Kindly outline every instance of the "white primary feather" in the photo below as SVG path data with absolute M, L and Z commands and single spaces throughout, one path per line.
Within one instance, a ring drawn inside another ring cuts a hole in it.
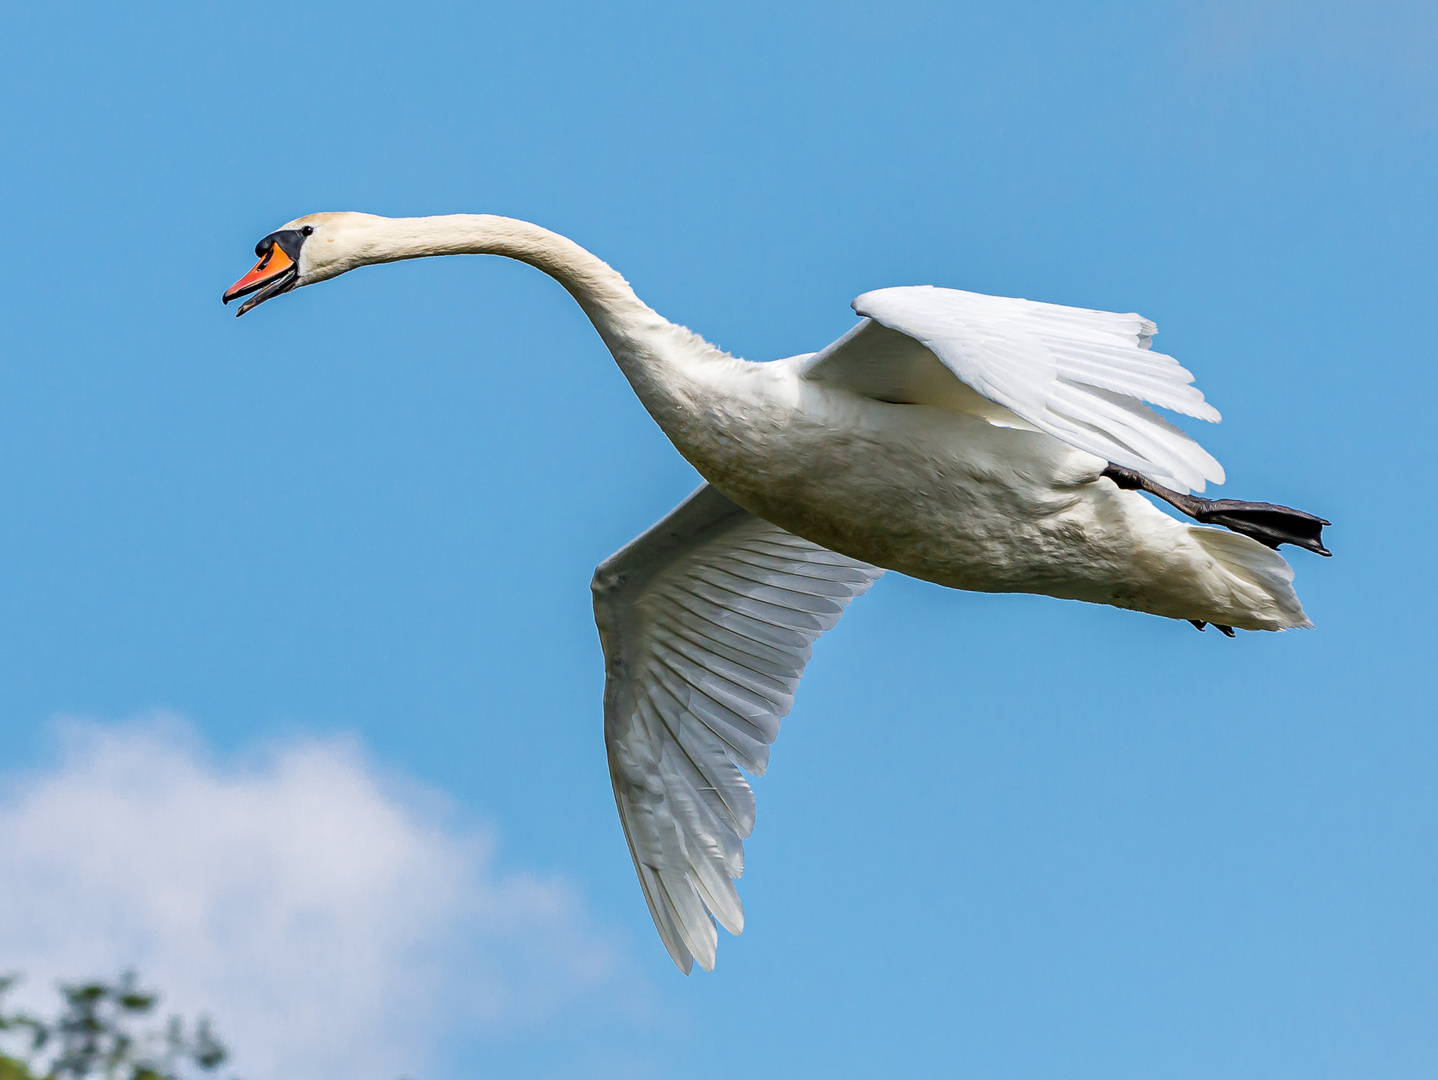
M 1156 326 L 1137 314 L 1119 314 L 927 286 L 879 289 L 859 296 L 852 305 L 858 314 L 916 341 L 954 377 L 1024 421 L 1070 445 L 1184 490 L 1203 491 L 1207 481 L 1223 482 L 1223 467 L 1188 435 L 1146 406 L 1145 402 L 1215 423 L 1221 416 L 1192 384 L 1194 376 L 1171 357 L 1149 349 Z M 883 336 L 865 332 L 865 323 L 805 363 L 805 377 L 820 381 L 857 381 L 856 389 L 867 393 L 884 376 L 865 367 L 904 368 L 900 381 L 934 377 L 916 356 Z
M 882 571 L 812 544 L 744 511 L 707 484 L 665 519 L 599 567 L 594 578 L 595 611 L 606 658 L 605 731 L 616 804 L 651 914 L 673 961 L 687 973 L 693 960 L 712 970 L 717 942 L 714 919 L 737 935 L 745 917 L 734 883 L 743 871 L 743 844 L 756 820 L 753 794 L 739 768 L 762 775 L 781 719 L 788 712 L 815 639 L 837 622 L 848 602 L 865 591 Z

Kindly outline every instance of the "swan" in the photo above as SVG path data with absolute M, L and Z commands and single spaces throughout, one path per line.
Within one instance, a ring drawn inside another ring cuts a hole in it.
M 1223 630 L 1279 631 L 1311 625 L 1292 586 L 1293 570 L 1276 550 L 1284 542 L 1324 555 L 1321 518 L 1278 505 L 1198 497 L 1224 470 L 1195 441 L 1144 403 L 1214 423 L 1221 419 L 1177 361 L 1150 348 L 1156 325 L 1140 317 L 925 286 L 878 289 L 852 301 L 859 322 L 819 352 L 759 363 L 733 357 L 647 307 L 618 272 L 579 245 L 536 224 L 485 214 L 390 219 L 345 211 L 299 217 L 259 241 L 257 265 L 222 295 L 244 314 L 275 296 L 372 264 L 436 255 L 493 254 L 525 262 L 556 279 L 579 303 L 652 418 L 706 482 L 676 509 L 597 568 L 591 588 L 605 665 L 604 726 L 615 804 L 658 936 L 681 971 L 714 967 L 719 925 L 741 934 L 745 916 L 735 885 L 755 818 L 755 797 L 741 770 L 761 776 L 815 641 L 887 568 L 956 589 L 1033 593 L 1116 606 Z M 1162 499 L 1199 523 L 1187 525 L 1141 495 Z

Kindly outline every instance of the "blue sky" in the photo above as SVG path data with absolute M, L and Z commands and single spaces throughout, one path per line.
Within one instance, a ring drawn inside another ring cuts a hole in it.
M 480 968 L 534 1006 L 473 1016 L 438 1004 L 406 1019 L 414 1080 L 484 1075 L 1120 1078 L 1431 1076 L 1438 1065 L 1438 730 L 1433 703 L 1432 423 L 1438 152 L 1438 19 L 1418 4 L 1226 4 L 394 5 L 19 5 L 0 13 L 5 257 L 0 262 L 0 759 L 5 820 L 45 832 L 41 794 L 112 783 L 115 807 L 146 799 L 106 754 L 162 763 L 209 791 L 285 791 L 286 764 L 331 754 L 333 786 L 438 859 L 503 897 L 530 881 L 564 913 L 515 931 L 509 960 L 474 943 L 497 926 L 447 910 L 425 926 L 460 958 L 429 990 L 471 995 Z M 821 642 L 764 779 L 743 888 L 750 929 L 721 943 L 716 973 L 679 977 L 651 929 L 613 809 L 600 736 L 601 665 L 586 587 L 594 565 L 676 504 L 698 481 L 645 414 L 569 296 L 534 270 L 493 259 L 428 260 L 368 270 L 277 300 L 238 322 L 217 302 L 264 234 L 298 214 L 333 208 L 402 215 L 480 210 L 524 217 L 568 234 L 616 266 L 656 310 L 751 360 L 818 349 L 853 324 L 848 300 L 876 286 L 929 283 L 1148 315 L 1225 420 L 1197 433 L 1228 470 L 1223 496 L 1280 501 L 1328 516 L 1334 560 L 1291 555 L 1315 631 L 1229 640 L 1144 616 L 1040 598 L 960 594 L 889 575 Z M 334 980 L 367 978 L 342 935 L 312 958 Z M 211 986 L 194 992 L 222 1030 L 248 1006 Z M 135 947 L 134 959 L 182 984 L 181 961 Z M 340 1068 L 322 1046 L 302 1049 L 309 1076 Z M 560 964 L 539 946 L 563 940 L 594 964 Z M 95 930 L 97 968 L 127 955 Z

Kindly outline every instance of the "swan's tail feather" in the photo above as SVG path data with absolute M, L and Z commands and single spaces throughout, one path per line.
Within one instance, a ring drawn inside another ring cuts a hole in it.
M 1282 630 L 1312 627 L 1292 586 L 1294 571 L 1284 558 L 1271 548 L 1249 537 L 1222 529 L 1202 526 L 1187 526 L 1189 534 L 1217 564 L 1221 586 L 1216 592 L 1217 609 L 1207 616 L 1208 622 L 1253 630 Z

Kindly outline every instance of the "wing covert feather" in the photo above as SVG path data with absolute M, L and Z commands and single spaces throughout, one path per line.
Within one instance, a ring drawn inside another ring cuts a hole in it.
M 865 321 L 803 364 L 805 378 L 838 383 L 880 400 L 945 405 L 979 413 L 1003 425 L 1015 418 L 1068 444 L 1182 490 L 1202 491 L 1208 481 L 1223 482 L 1223 467 L 1192 438 L 1147 406 L 1154 405 L 1207 421 L 1218 422 L 1220 415 L 1193 384 L 1193 375 L 1170 356 L 1150 350 L 1155 324 L 1134 313 L 1118 314 L 927 286 L 880 289 L 855 298 L 853 308 Z M 954 378 L 987 402 L 969 401 L 951 384 Z

